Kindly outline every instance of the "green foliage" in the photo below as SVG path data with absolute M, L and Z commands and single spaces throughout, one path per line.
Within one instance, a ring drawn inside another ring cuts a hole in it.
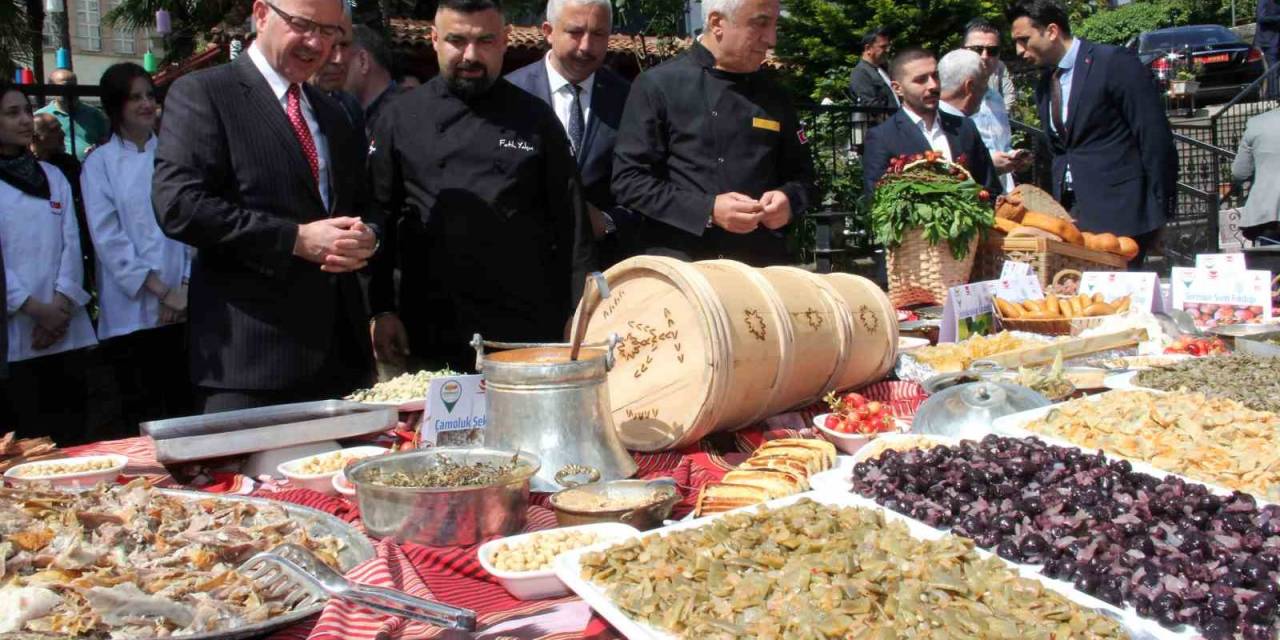
M 949 164 L 941 162 L 927 162 L 898 174 L 891 173 L 878 184 L 871 210 L 871 219 L 875 242 L 887 247 L 899 246 L 907 231 L 919 228 L 930 245 L 947 242 L 955 259 L 961 259 L 969 252 L 969 243 L 978 233 L 994 225 L 994 211 L 987 202 L 980 200 L 981 187 L 971 179 L 960 180 L 947 173 Z
M 1082 22 L 1074 31 L 1079 35 L 1087 39 L 1110 44 L 1122 45 L 1134 36 L 1149 30 L 1192 24 L 1214 24 L 1231 25 L 1231 0 L 1139 0 L 1115 9 L 1097 11 Z M 1256 10 L 1256 0 L 1236 0 L 1235 5 L 1237 22 L 1250 22 Z
M 1111 44 L 1122 45 L 1135 36 L 1145 31 L 1188 24 L 1191 18 L 1190 3 L 1185 0 L 1157 0 L 1146 2 L 1135 2 L 1113 10 L 1101 11 L 1089 17 L 1074 32 L 1080 36 L 1089 40 Z
M 178 62 L 192 55 L 214 27 L 223 26 L 238 26 L 245 23 L 252 11 L 252 0 L 202 0 L 198 3 L 185 0 L 124 0 L 104 16 L 104 23 L 135 29 L 154 27 L 156 11 L 164 9 L 170 13 L 173 32 L 164 38 L 165 48 L 162 63 Z
M 685 4 L 684 0 L 614 0 L 615 25 L 624 24 L 628 26 L 628 31 L 648 36 L 673 37 L 680 35 L 684 26 Z

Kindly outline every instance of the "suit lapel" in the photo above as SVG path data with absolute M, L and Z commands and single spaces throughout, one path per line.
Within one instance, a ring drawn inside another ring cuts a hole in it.
M 343 168 L 337 166 L 338 159 L 346 155 L 338 152 L 338 144 L 342 137 L 339 134 L 343 128 L 350 130 L 354 129 L 344 109 L 337 111 L 327 108 L 330 104 L 323 101 L 319 94 L 308 85 L 304 85 L 304 89 L 310 102 L 321 133 L 326 139 L 328 150 L 328 177 L 330 213 L 338 208 L 338 193 L 336 176 L 344 175 Z
M 590 115 L 585 124 L 586 128 L 583 139 L 583 150 L 576 159 L 580 170 L 584 167 L 598 129 L 598 124 L 600 120 L 601 108 L 608 90 L 605 86 L 604 75 L 598 70 L 593 78 L 590 108 Z
M 250 57 L 246 53 L 236 61 L 246 102 L 258 113 L 258 121 L 263 123 L 276 136 L 287 151 L 283 155 L 289 158 L 289 162 L 293 168 L 292 174 L 299 179 L 304 179 L 309 188 L 305 190 L 312 198 L 317 207 L 323 208 L 323 203 L 311 177 L 311 171 L 300 142 L 295 134 L 287 116 L 267 81 L 254 65 Z
M 1068 98 L 1068 111 L 1066 120 L 1064 124 L 1067 134 L 1071 135 L 1073 123 L 1077 121 L 1081 102 L 1080 97 L 1085 90 L 1085 86 L 1093 64 L 1093 58 L 1092 54 L 1093 44 L 1081 39 L 1077 57 L 1072 72 L 1072 84 L 1070 94 Z
M 932 148 L 928 140 L 920 129 L 910 118 L 906 113 L 904 108 L 895 114 L 894 117 L 901 134 L 907 139 L 914 141 L 913 147 L 921 151 L 931 150 Z M 916 151 L 909 151 L 906 153 L 913 153 Z
M 954 117 L 939 110 L 938 116 L 941 120 L 941 125 L 950 148 L 953 161 L 956 161 L 964 152 L 966 148 L 961 142 L 960 137 L 960 130 L 963 123 L 963 118 L 959 117 Z

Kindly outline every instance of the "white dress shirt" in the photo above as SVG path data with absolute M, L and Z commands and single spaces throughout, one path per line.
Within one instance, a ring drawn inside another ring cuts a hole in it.
M 329 156 L 326 136 L 321 131 L 305 91 L 301 91 L 300 96 L 302 113 L 310 131 L 317 151 L 318 163 L 319 192 L 326 210 L 330 210 L 330 195 Z M 268 62 L 265 57 L 259 50 L 255 43 L 249 48 L 249 56 L 255 66 L 267 81 L 285 113 L 287 119 L 288 105 L 287 92 L 291 83 L 277 72 Z
M 149 273 L 154 271 L 167 288 L 178 287 L 188 275 L 194 248 L 166 237 L 157 223 L 151 200 L 151 187 L 157 138 L 153 135 L 142 149 L 116 135 L 86 159 L 81 177 L 85 213 L 96 254 L 100 313 L 98 323 L 98 335 L 101 340 L 159 326 L 160 300 L 145 290 L 144 284 Z
M 1012 143 L 1011 130 L 1004 102 L 998 92 L 988 87 L 978 112 L 971 117 L 976 126 L 983 141 L 993 156 L 996 152 L 1012 153 Z M 1006 194 L 1010 192 L 1015 187 L 1012 172 L 1007 172 L 999 176 Z
M 98 342 L 85 307 L 91 296 L 83 289 L 83 266 L 79 232 L 71 186 L 59 169 L 42 162 L 41 166 L 47 177 L 51 193 L 49 200 L 31 196 L 0 180 L 0 248 L 4 256 L 8 318 L 8 362 L 16 362 L 90 346 Z M 34 317 L 18 310 L 31 297 L 46 304 L 53 301 L 55 293 L 61 293 L 74 303 L 69 327 L 62 338 L 46 349 L 36 350 L 33 345 Z
M 918 115 L 908 106 L 903 105 L 903 110 L 908 117 L 919 129 L 933 150 L 939 152 L 948 161 L 952 161 L 952 152 L 944 131 L 941 126 L 941 114 L 935 114 L 932 127 L 927 127 L 923 118 Z
M 550 60 L 550 54 L 544 57 L 550 88 L 553 110 L 568 135 L 569 121 L 573 99 L 573 91 L 569 81 L 556 71 Z M 591 100 L 594 81 L 594 72 L 579 84 L 581 90 L 579 97 L 583 117 L 584 135 L 589 121 Z

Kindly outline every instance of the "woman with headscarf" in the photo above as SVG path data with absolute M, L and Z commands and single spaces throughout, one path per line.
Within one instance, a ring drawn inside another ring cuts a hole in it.
M 102 103 L 110 121 L 112 137 L 87 157 L 80 177 L 87 219 L 96 252 L 100 313 L 97 330 L 107 359 L 113 364 L 129 435 L 136 435 L 137 423 L 148 420 L 185 415 L 191 412 L 191 390 L 186 369 L 185 325 L 187 281 L 193 249 L 164 235 L 159 227 L 152 207 L 151 186 L 157 140 L 154 133 L 157 107 L 150 75 L 139 65 L 124 62 L 108 68 L 101 78 Z
M 0 430 L 14 429 L 22 436 L 50 435 L 63 446 L 87 440 L 85 425 L 86 382 L 84 374 L 86 349 L 97 342 L 85 305 L 91 298 L 84 288 L 79 236 L 71 185 L 57 168 L 37 160 L 29 149 L 34 131 L 31 104 L 17 88 L 7 83 L 0 84 L 0 248 L 5 266 L 9 375 L 5 385 L 5 408 Z

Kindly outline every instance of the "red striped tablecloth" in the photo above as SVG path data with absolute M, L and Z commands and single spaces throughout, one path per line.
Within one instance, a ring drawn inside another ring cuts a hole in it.
M 350 572 L 352 578 L 372 584 L 395 587 L 415 595 L 477 611 L 480 638 L 613 638 L 618 634 L 576 597 L 527 602 L 514 599 L 477 563 L 475 546 L 445 548 L 379 543 L 376 557 Z M 774 438 L 813 435 L 810 420 L 824 408 L 817 406 L 771 418 L 756 426 L 730 433 L 716 434 L 677 452 L 634 453 L 640 478 L 673 477 L 684 497 L 672 515 L 679 518 L 693 509 L 699 487 L 719 479 L 728 470 L 745 459 L 763 441 Z M 408 622 L 332 601 L 321 616 L 276 633 L 270 640 L 401 640 L 450 636 L 449 632 Z M 137 438 L 91 444 L 67 449 L 67 454 L 118 453 L 130 458 L 125 477 L 144 477 L 162 486 L 178 485 L 156 458 L 150 439 Z M 324 511 L 360 527 L 358 508 L 352 501 L 300 489 L 266 485 L 257 487 L 253 494 L 296 503 Z M 894 415 L 909 422 L 925 396 L 922 389 L 913 382 L 880 382 L 861 391 L 870 398 L 887 403 Z M 545 505 L 548 494 L 534 494 L 528 515 L 527 532 L 555 527 L 555 516 Z M 221 492 L 252 484 L 243 478 L 219 476 L 216 484 L 190 487 Z

